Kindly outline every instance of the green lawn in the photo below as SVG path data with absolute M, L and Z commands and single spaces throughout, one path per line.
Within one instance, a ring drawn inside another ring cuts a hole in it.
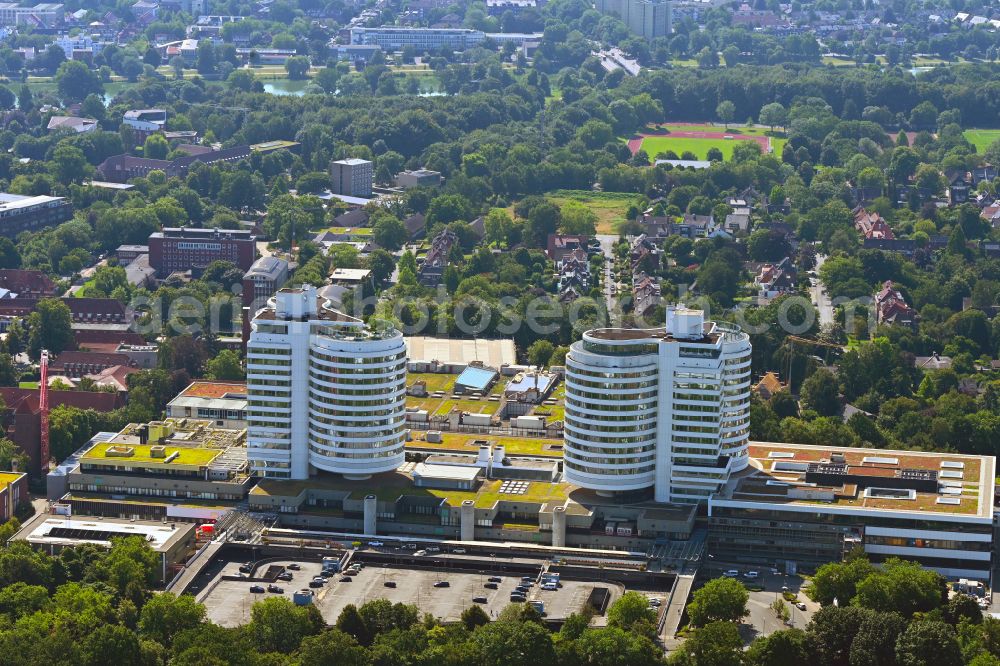
M 569 201 L 581 203 L 597 215 L 597 234 L 617 234 L 619 224 L 625 221 L 625 213 L 631 203 L 636 200 L 637 195 L 629 193 L 597 192 L 586 190 L 556 190 L 546 195 L 552 202 L 561 206 Z
M 734 145 L 739 139 L 683 138 L 679 137 L 663 136 L 661 137 L 646 137 L 643 141 L 642 146 L 651 160 L 655 160 L 657 154 L 671 150 L 680 157 L 685 151 L 690 151 L 700 160 L 707 159 L 707 153 L 712 148 L 718 148 L 722 153 L 725 160 L 731 159 Z M 786 140 L 782 138 L 772 138 L 771 143 L 774 153 L 780 155 Z
M 1000 129 L 970 129 L 963 132 L 965 138 L 976 147 L 977 153 L 981 154 L 994 142 L 1000 139 Z

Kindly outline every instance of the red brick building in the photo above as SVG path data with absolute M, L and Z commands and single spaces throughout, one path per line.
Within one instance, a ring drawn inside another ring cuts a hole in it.
M 164 278 L 172 273 L 190 271 L 196 278 L 211 262 L 219 260 L 231 262 L 244 271 L 248 271 L 256 259 L 256 239 L 249 230 L 203 229 L 197 228 L 164 228 L 162 232 L 153 233 L 148 240 L 150 266 L 156 270 L 157 277 Z
M 15 443 L 30 458 L 29 473 L 36 474 L 40 473 L 40 445 L 41 417 L 39 409 L 39 391 L 35 389 L 25 389 L 13 387 L 0 387 L 0 395 L 6 407 L 4 422 L 5 435 Z M 63 405 L 103 412 L 111 411 L 124 406 L 125 400 L 121 393 L 53 390 L 49 392 L 50 409 Z

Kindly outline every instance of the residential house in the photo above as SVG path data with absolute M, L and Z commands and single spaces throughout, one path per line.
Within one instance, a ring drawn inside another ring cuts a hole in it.
M 426 219 L 424 215 L 420 213 L 415 213 L 405 219 L 403 222 L 410 240 L 417 240 L 423 237 L 426 232 Z
M 546 253 L 550 259 L 558 264 L 566 255 L 571 254 L 578 250 L 582 250 L 585 254 L 591 237 L 584 235 L 571 235 L 549 234 L 547 242 Z
M 448 263 L 448 255 L 452 248 L 458 241 L 457 234 L 445 228 L 431 241 L 431 247 L 418 268 L 419 280 L 422 285 L 434 287 L 440 284 L 443 276 L 443 272 Z
M 94 131 L 98 126 L 98 122 L 94 119 L 71 116 L 54 115 L 50 117 L 47 127 L 49 131 L 60 129 L 65 129 L 73 131 L 75 133 L 85 133 Z
M 794 292 L 797 286 L 797 272 L 791 260 L 787 257 L 776 263 L 766 263 L 761 266 L 760 271 L 755 277 L 755 283 L 759 288 L 761 298 L 772 299 L 782 294 Z
M 768 400 L 776 394 L 787 389 L 787 386 L 781 382 L 777 374 L 769 370 L 753 388 L 753 391 L 763 400 Z
M 64 351 L 50 360 L 49 369 L 51 373 L 62 375 L 70 378 L 77 379 L 86 375 L 98 373 L 108 368 L 116 366 L 129 366 L 131 362 L 130 358 L 124 354 L 80 351 Z
M 952 366 L 952 357 L 939 355 L 937 352 L 933 352 L 931 356 L 916 356 L 914 360 L 914 367 L 922 371 L 939 370 L 950 369 Z
M 949 201 L 953 205 L 964 203 L 968 201 L 973 187 L 973 181 L 971 173 L 964 170 L 956 169 L 950 169 L 945 172 L 945 177 L 948 183 L 947 188 Z
M 558 288 L 560 300 L 564 302 L 572 301 L 589 291 L 591 284 L 591 278 L 589 258 L 584 249 L 578 247 L 562 256 L 556 263 Z
M 915 310 L 907 304 L 903 296 L 894 286 L 892 280 L 887 280 L 880 291 L 875 296 L 875 305 L 878 324 L 901 325 L 913 328 L 917 325 L 919 317 Z
M 854 211 L 854 219 L 855 227 L 864 239 L 878 238 L 881 239 L 894 239 L 895 237 L 892 230 L 884 219 L 878 212 L 869 212 L 863 208 L 859 208 Z
M 641 271 L 633 275 L 633 285 L 632 289 L 633 305 L 633 312 L 637 315 L 644 315 L 655 307 L 660 303 L 662 294 L 660 282 L 655 277 L 651 277 L 646 273 Z

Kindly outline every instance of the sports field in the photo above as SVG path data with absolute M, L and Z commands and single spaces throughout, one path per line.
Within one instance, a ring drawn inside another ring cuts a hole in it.
M 1000 139 L 1000 129 L 970 129 L 963 132 L 965 138 L 976 147 L 977 153 L 981 154 L 994 142 Z
M 713 148 L 719 148 L 725 160 L 731 159 L 734 143 L 740 140 L 756 141 L 764 152 L 771 150 L 780 154 L 786 140 L 784 138 L 770 137 L 764 128 L 731 127 L 728 131 L 723 127 L 711 125 L 679 124 L 650 129 L 628 140 L 629 149 L 634 153 L 641 149 L 645 151 L 650 159 L 655 159 L 660 152 L 673 151 L 679 158 L 685 152 L 693 153 L 697 159 L 706 160 L 708 151 Z

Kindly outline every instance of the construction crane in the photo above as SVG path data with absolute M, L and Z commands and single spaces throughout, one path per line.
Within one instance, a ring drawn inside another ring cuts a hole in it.
M 49 403 L 48 370 L 49 354 L 47 350 L 42 350 L 40 357 L 39 409 L 41 420 L 40 445 L 40 467 L 43 474 L 47 472 L 50 462 L 49 419 Z
M 782 346 L 788 345 L 790 349 L 787 366 L 788 389 L 791 394 L 793 381 L 792 372 L 792 361 L 794 356 L 791 352 L 791 347 L 796 344 L 806 346 L 810 345 L 824 347 L 837 350 L 842 352 L 848 349 L 844 346 L 839 344 L 813 339 L 804 338 L 793 335 L 787 335 Z

